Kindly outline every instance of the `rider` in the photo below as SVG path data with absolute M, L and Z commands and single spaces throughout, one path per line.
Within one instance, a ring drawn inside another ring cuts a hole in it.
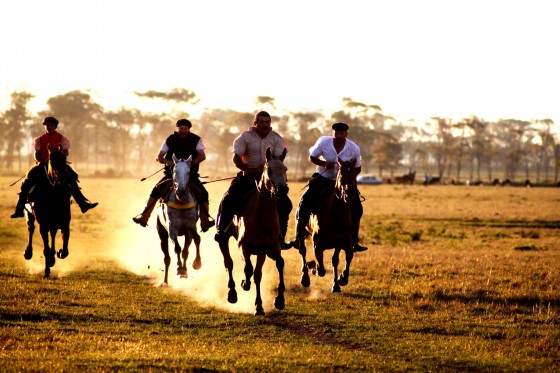
M 70 141 L 56 130 L 59 122 L 55 117 L 45 117 L 43 123 L 45 126 L 46 132 L 42 135 L 34 140 L 34 157 L 36 161 L 36 165 L 28 171 L 26 178 L 21 185 L 21 189 L 14 213 L 11 216 L 11 218 L 19 218 L 24 216 L 24 209 L 32 187 L 37 184 L 35 173 L 30 171 L 42 164 L 46 164 L 49 159 L 49 152 L 48 147 L 55 148 L 61 147 L 64 154 L 68 157 L 70 145 Z M 78 185 L 78 175 L 68 164 L 67 168 L 68 172 L 68 185 L 71 193 L 83 213 L 87 212 L 90 209 L 96 207 L 99 203 L 91 203 L 82 193 Z
M 243 196 L 249 192 L 256 189 L 256 181 L 260 180 L 266 160 L 265 154 L 267 147 L 271 147 L 272 155 L 276 157 L 280 156 L 287 145 L 283 138 L 271 128 L 271 115 L 264 110 L 255 115 L 253 126 L 239 135 L 234 141 L 233 145 L 234 153 L 232 161 L 237 168 L 241 170 L 231 183 L 229 188 L 224 194 L 219 206 L 217 216 L 217 232 L 214 239 L 220 243 L 227 239 L 226 231 L 236 213 L 240 212 Z M 282 249 L 289 249 L 292 245 L 285 242 L 285 236 L 287 231 L 289 216 L 293 206 L 291 201 L 287 195 L 278 201 L 278 212 L 281 236 L 280 243 Z
M 345 123 L 337 122 L 331 125 L 332 132 L 332 136 L 322 136 L 317 141 L 309 150 L 310 154 L 309 161 L 318 167 L 309 182 L 307 191 L 302 195 L 296 215 L 296 239 L 293 246 L 299 249 L 303 248 L 303 241 L 308 235 L 306 228 L 310 218 L 311 213 L 315 212 L 320 202 L 320 196 L 324 190 L 333 190 L 338 170 L 338 157 L 343 161 L 349 161 L 356 158 L 356 175 L 361 172 L 361 158 L 360 149 L 357 144 L 347 138 L 349 126 Z M 363 213 L 363 209 L 360 198 L 354 198 L 351 204 L 352 226 L 352 237 L 353 251 L 358 252 L 367 250 L 367 248 L 359 244 L 359 224 Z
M 190 131 L 192 124 L 188 119 L 179 119 L 176 123 L 177 130 L 164 141 L 157 156 L 156 161 L 165 165 L 165 170 L 163 178 L 156 184 L 151 193 L 144 209 L 140 215 L 133 218 L 133 221 L 143 227 L 146 227 L 152 212 L 158 200 L 166 197 L 172 185 L 172 171 L 174 164 L 172 159 L 174 154 L 177 158 L 186 159 L 192 155 L 191 169 L 189 180 L 189 186 L 197 202 L 198 200 L 201 225 L 201 230 L 205 232 L 216 223 L 209 217 L 209 198 L 208 193 L 200 181 L 198 172 L 200 163 L 206 159 L 205 151 L 205 147 L 200 137 Z

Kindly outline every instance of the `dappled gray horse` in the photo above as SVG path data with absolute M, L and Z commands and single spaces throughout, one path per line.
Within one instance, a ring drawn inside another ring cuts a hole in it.
M 174 250 L 177 256 L 177 274 L 184 278 L 188 277 L 187 274 L 186 263 L 188 256 L 188 249 L 194 239 L 196 249 L 196 257 L 191 266 L 197 271 L 201 266 L 200 249 L 200 236 L 197 232 L 198 209 L 196 200 L 188 187 L 192 156 L 185 160 L 179 159 L 173 154 L 174 167 L 173 174 L 173 187 L 167 200 L 160 204 L 158 209 L 157 228 L 161 243 L 161 248 L 164 255 L 165 272 L 164 277 L 164 284 L 167 285 L 168 281 L 168 271 L 171 260 L 169 253 L 169 237 L 174 242 Z M 178 240 L 178 236 L 184 236 L 184 245 L 182 248 Z

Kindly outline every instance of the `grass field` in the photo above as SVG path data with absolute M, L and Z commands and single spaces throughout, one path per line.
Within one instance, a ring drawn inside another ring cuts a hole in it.
M 34 257 L 28 262 L 22 256 L 27 240 L 24 219 L 10 219 L 19 186 L 9 187 L 12 178 L 0 177 L 0 371 L 290 371 L 518 371 L 547 372 L 560 371 L 560 189 L 552 188 L 421 186 L 361 186 L 365 198 L 362 237 L 369 250 L 354 256 L 349 284 L 338 294 L 331 293 L 330 253 L 326 256 L 327 275 L 323 278 L 313 277 L 310 289 L 300 286 L 300 257 L 294 249 L 283 253 L 286 260 L 286 309 L 279 311 L 272 306 L 278 276 L 272 262 L 267 261 L 263 278 L 263 298 L 266 317 L 253 316 L 255 289 L 245 292 L 238 286 L 244 269 L 237 254 L 234 272 L 240 302 L 232 306 L 226 302 L 227 276 L 219 250 L 212 238 L 213 232 L 202 234 L 202 269 L 195 271 L 189 267 L 189 279 L 176 278 L 173 257 L 169 288 L 161 287 L 163 263 L 153 216 L 148 229 L 135 225 L 130 218 L 140 212 L 155 179 L 142 182 L 130 179 L 83 179 L 81 184 L 87 197 L 101 205 L 84 215 L 73 205 L 69 258 L 57 261 L 48 280 L 43 279 L 42 241 L 36 232 Z M 227 185 L 227 181 L 208 184 L 213 211 Z M 301 193 L 302 183 L 292 183 L 290 194 L 296 207 Z M 293 235 L 294 224 L 291 220 L 289 233 Z

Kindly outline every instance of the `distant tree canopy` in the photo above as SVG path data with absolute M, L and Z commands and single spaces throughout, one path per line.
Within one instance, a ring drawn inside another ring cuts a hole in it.
M 384 114 L 380 106 L 356 101 L 349 97 L 342 97 L 340 110 L 331 113 L 319 112 L 293 112 L 276 106 L 275 97 L 257 96 L 254 101 L 255 111 L 268 110 L 273 117 L 273 129 L 285 137 L 289 145 L 289 156 L 286 160 L 295 179 L 309 178 L 315 167 L 308 161 L 308 150 L 320 136 L 331 134 L 330 125 L 336 121 L 347 122 L 350 128 L 348 137 L 361 147 L 363 172 L 376 171 L 380 177 L 411 169 L 431 176 L 453 180 L 490 181 L 496 177 L 514 180 L 519 177 L 549 182 L 559 182 L 560 146 L 558 135 L 553 132 L 554 122 L 548 118 L 529 121 L 509 118 L 490 123 L 474 115 L 457 121 L 435 116 L 424 123 L 418 123 L 413 120 L 402 122 Z M 173 111 L 158 113 L 145 112 L 140 108 L 122 107 L 116 110 L 105 110 L 87 91 L 75 90 L 47 99 L 47 110 L 36 113 L 29 113 L 28 103 L 34 96 L 31 92 L 17 91 L 11 92 L 11 106 L 0 114 L 0 122 L 4 135 L 0 143 L 0 164 L 3 170 L 22 172 L 32 164 L 32 140 L 43 132 L 42 119 L 46 116 L 55 116 L 60 120 L 59 131 L 69 138 L 72 144 L 69 158 L 82 169 L 91 173 L 119 175 L 139 174 L 155 168 L 155 157 L 164 139 L 175 130 L 175 121 L 182 117 L 188 117 L 193 123 L 193 132 L 199 134 L 207 148 L 207 160 L 201 170 L 202 173 L 227 176 L 237 171 L 231 161 L 233 140 L 244 130 L 251 126 L 255 112 L 242 112 L 225 108 L 205 108 L 197 118 L 190 117 L 186 110 L 197 106 L 200 101 L 195 92 L 182 88 L 175 88 L 168 92 L 151 90 L 135 93 L 138 97 L 172 104 Z

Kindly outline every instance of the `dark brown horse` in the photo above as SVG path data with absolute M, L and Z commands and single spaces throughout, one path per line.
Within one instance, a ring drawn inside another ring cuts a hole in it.
M 62 259 L 66 258 L 69 253 L 68 247 L 70 232 L 70 222 L 71 218 L 70 207 L 70 189 L 66 180 L 70 176 L 66 160 L 66 156 L 60 149 L 53 149 L 49 147 L 49 161 L 33 167 L 29 172 L 28 177 L 34 179 L 36 183 L 30 195 L 31 205 L 31 211 L 26 211 L 26 215 L 28 230 L 28 245 L 23 256 L 29 261 L 33 255 L 32 238 L 35 228 L 35 220 L 39 225 L 39 230 L 44 246 L 43 252 L 45 259 L 45 266 L 44 277 L 48 278 L 50 274 L 50 269 L 55 263 L 55 255 Z M 59 229 L 61 231 L 62 241 L 62 249 L 55 251 L 55 238 Z
M 322 203 L 317 212 L 312 214 L 308 228 L 313 241 L 314 251 L 317 264 L 313 261 L 307 262 L 305 244 L 300 251 L 302 258 L 302 273 L 301 284 L 307 288 L 310 284 L 310 280 L 308 270 L 311 269 L 314 275 L 325 276 L 326 272 L 324 265 L 324 251 L 334 248 L 334 252 L 332 258 L 333 278 L 332 292 L 341 292 L 340 286 L 348 285 L 350 270 L 350 265 L 353 258 L 351 205 L 353 198 L 359 198 L 356 180 L 356 159 L 345 162 L 338 159 L 338 171 L 334 189 L 321 198 Z M 340 275 L 338 275 L 339 253 L 344 249 L 346 266 Z
M 287 169 L 283 162 L 286 155 L 286 148 L 278 159 L 272 157 L 270 148 L 266 148 L 266 162 L 262 176 L 255 190 L 250 192 L 245 198 L 236 226 L 228 230 L 228 234 L 233 235 L 238 241 L 245 264 L 244 271 L 245 277 L 241 282 L 241 287 L 246 291 L 250 290 L 251 284 L 251 277 L 254 277 L 256 289 L 255 309 L 255 315 L 265 315 L 262 303 L 260 284 L 262 277 L 262 269 L 267 256 L 275 261 L 279 276 L 278 293 L 274 301 L 274 306 L 278 309 L 283 309 L 285 305 L 284 293 L 285 289 L 283 272 L 284 266 L 284 260 L 281 255 L 281 249 L 279 244 L 280 228 L 277 210 L 278 198 L 286 197 L 288 190 L 286 173 Z M 228 302 L 237 303 L 237 295 L 233 278 L 233 261 L 229 252 L 228 239 L 219 243 L 221 251 L 224 257 L 224 264 L 229 274 L 228 289 Z M 252 254 L 257 257 L 254 268 L 250 260 Z

